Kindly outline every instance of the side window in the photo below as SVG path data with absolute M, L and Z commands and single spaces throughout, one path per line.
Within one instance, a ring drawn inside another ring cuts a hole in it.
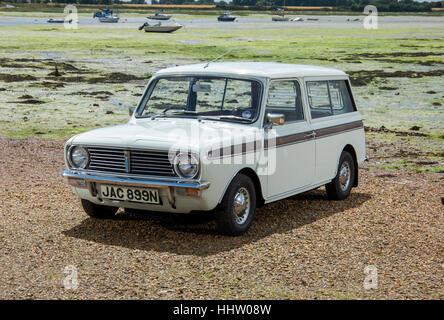
M 301 95 L 300 87 L 298 81 L 293 81 L 287 80 L 283 81 L 279 80 L 280 81 L 271 81 L 268 94 L 266 109 L 266 113 L 280 113 L 284 114 L 286 123 L 290 122 L 299 121 L 304 119 Z
M 329 96 L 328 85 L 327 81 L 311 81 L 307 83 L 308 99 L 309 101 L 311 116 L 314 119 L 333 115 Z
M 313 81 L 307 82 L 307 89 L 311 115 L 313 119 L 356 111 L 355 110 L 350 94 L 349 89 L 345 80 L 335 80 L 331 81 Z
M 355 111 L 351 98 L 350 94 L 349 89 L 345 80 L 336 80 L 332 81 L 328 81 L 329 89 L 330 90 L 331 102 L 334 115 L 346 113 Z

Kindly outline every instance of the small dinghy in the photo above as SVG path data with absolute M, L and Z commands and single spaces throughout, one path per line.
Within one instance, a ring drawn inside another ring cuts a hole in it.
M 51 18 L 47 20 L 47 23 L 63 23 L 66 21 L 62 18 Z M 67 23 L 71 23 L 72 21 L 72 19 L 71 19 L 67 21 Z
M 231 22 L 236 20 L 236 17 L 231 15 L 229 12 L 225 12 L 217 18 L 219 20 L 217 21 Z
M 169 25 L 162 25 L 160 22 L 156 24 L 150 24 L 146 22 L 141 26 L 140 25 L 139 30 L 145 30 L 145 32 L 164 33 L 170 33 L 175 31 L 183 27 L 183 26 L 179 24 Z

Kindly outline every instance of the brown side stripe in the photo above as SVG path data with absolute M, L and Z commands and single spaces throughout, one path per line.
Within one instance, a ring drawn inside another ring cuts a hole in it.
M 264 148 L 266 149 L 274 147 L 278 147 L 291 144 L 299 143 L 313 139 L 316 139 L 340 133 L 346 131 L 363 128 L 363 121 L 357 121 L 325 128 L 315 130 L 316 136 L 314 137 L 309 135 L 314 132 L 312 130 L 291 135 L 284 136 L 276 138 L 276 145 L 270 145 L 269 140 L 264 140 Z M 242 154 L 260 149 L 261 147 L 261 141 L 253 141 L 255 142 L 244 143 L 214 150 L 208 153 L 209 158 L 212 159 L 228 156 L 232 156 Z
M 363 127 L 363 123 L 361 120 L 353 122 L 334 126 L 326 128 L 315 130 L 316 134 L 316 138 L 317 138 L 337 133 L 354 129 L 357 129 Z
M 269 145 L 272 144 L 268 141 L 272 141 L 270 139 L 265 141 L 264 144 L 264 148 L 267 149 L 273 147 L 279 147 L 285 145 L 303 142 L 303 141 L 312 139 L 315 137 L 311 136 L 307 136 L 309 135 L 314 131 L 312 130 L 295 134 L 286 136 L 278 137 L 276 138 L 275 145 Z

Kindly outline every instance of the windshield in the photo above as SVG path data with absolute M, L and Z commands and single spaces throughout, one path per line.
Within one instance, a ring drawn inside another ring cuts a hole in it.
M 158 79 L 150 85 L 136 115 L 138 117 L 198 117 L 219 120 L 250 122 L 254 121 L 258 113 L 261 90 L 261 86 L 259 82 L 250 80 L 245 80 L 217 77 L 165 77 Z

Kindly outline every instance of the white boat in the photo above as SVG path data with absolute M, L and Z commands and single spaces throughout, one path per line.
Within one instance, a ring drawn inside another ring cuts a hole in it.
M 183 27 L 182 25 L 175 23 L 177 24 L 171 25 L 162 25 L 160 22 L 156 24 L 150 24 L 146 22 L 140 28 L 139 26 L 139 30 L 143 30 L 142 29 L 146 32 L 163 33 L 170 33 L 175 31 Z
M 236 17 L 231 15 L 229 12 L 224 12 L 223 14 L 218 17 L 218 21 L 232 22 L 236 20 Z
M 171 15 L 169 15 L 161 13 L 161 11 L 157 11 L 155 14 L 147 17 L 148 19 L 159 20 L 169 20 L 171 17 Z
M 117 23 L 119 21 L 119 17 L 114 15 L 112 16 L 99 17 L 99 21 L 103 23 Z

